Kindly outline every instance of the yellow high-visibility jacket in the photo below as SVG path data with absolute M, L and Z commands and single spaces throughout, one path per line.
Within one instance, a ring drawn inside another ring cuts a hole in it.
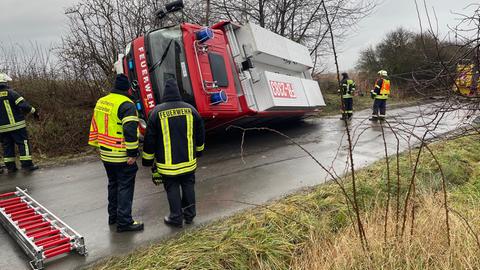
M 127 96 L 113 92 L 108 95 L 99 99 L 95 107 L 90 127 L 89 144 L 99 148 L 101 158 L 104 162 L 115 163 L 122 163 L 127 161 L 129 157 L 134 157 L 138 156 L 138 115 L 133 102 Z
M 375 86 L 374 92 L 375 94 L 375 99 L 388 99 L 388 97 L 390 93 L 390 80 L 386 79 L 380 79 L 376 81 Z

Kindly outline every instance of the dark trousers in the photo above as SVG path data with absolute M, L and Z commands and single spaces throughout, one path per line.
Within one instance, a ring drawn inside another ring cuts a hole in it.
M 18 146 L 22 167 L 28 167 L 32 166 L 32 159 L 30 150 L 31 148 L 28 139 L 28 134 L 26 128 L 22 128 L 20 129 L 4 133 L 0 133 L 0 136 L 4 153 L 4 162 L 6 167 L 10 170 L 16 168 L 16 164 L 15 159 L 16 159 L 15 146 L 16 144 Z
M 386 99 L 375 99 L 374 101 L 373 108 L 373 112 L 372 117 L 375 118 L 385 118 L 386 110 Z
M 137 164 L 129 165 L 126 163 L 110 163 L 104 162 L 104 166 L 108 177 L 108 212 L 110 221 L 116 221 L 118 226 L 127 226 L 133 223 L 132 214 L 131 216 L 136 173 L 138 170 Z
M 192 220 L 196 216 L 195 197 L 194 185 L 195 183 L 195 173 L 185 175 L 173 177 L 164 177 L 164 187 L 167 194 L 170 209 L 170 213 L 169 218 L 174 222 L 179 224 L 183 222 L 183 217 L 187 220 Z
M 343 113 L 349 115 L 347 116 L 351 116 L 353 113 L 353 98 L 343 98 Z

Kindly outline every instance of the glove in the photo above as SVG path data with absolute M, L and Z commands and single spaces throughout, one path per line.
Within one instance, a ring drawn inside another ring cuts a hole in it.
M 370 94 L 372 99 L 374 99 L 376 95 L 376 94 L 373 89 L 372 91 L 371 89 Z
M 33 114 L 35 120 L 38 120 L 36 121 L 40 120 L 40 116 L 38 112 L 38 110 L 36 110 Z
M 157 168 L 152 168 L 152 182 L 157 186 L 158 186 L 164 182 L 162 177 L 160 173 L 155 169 Z

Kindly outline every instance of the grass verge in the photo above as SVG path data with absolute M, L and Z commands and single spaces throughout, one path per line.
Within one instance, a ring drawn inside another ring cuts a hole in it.
M 97 264 L 91 269 L 475 269 L 480 265 L 479 248 L 475 234 L 480 228 L 480 140 L 480 136 L 476 135 L 445 142 L 436 143 L 430 146 L 437 157 L 447 178 L 449 205 L 456 212 L 450 211 L 451 247 L 447 242 L 440 172 L 432 156 L 425 152 L 421 155 L 416 180 L 415 194 L 407 212 L 404 237 L 399 237 L 402 224 L 403 203 L 417 150 L 402 154 L 399 159 L 399 185 L 397 193 L 396 158 L 390 157 L 392 179 L 391 200 L 387 206 L 386 171 L 385 162 L 381 161 L 357 172 L 359 206 L 369 245 L 369 254 L 363 252 L 356 233 L 352 214 L 338 186 L 332 183 L 321 185 L 310 190 L 295 194 L 265 206 L 254 208 L 194 230 L 186 231 L 177 237 L 136 251 L 126 256 L 112 258 Z M 386 237 L 384 233 L 385 209 L 389 209 Z M 342 181 L 350 193 L 351 189 L 348 177 Z M 412 223 L 411 205 L 415 210 L 415 219 Z M 396 209 L 397 199 L 401 208 Z

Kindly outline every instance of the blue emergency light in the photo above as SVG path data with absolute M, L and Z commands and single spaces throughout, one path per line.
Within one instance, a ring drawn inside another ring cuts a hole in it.
M 214 105 L 227 102 L 227 97 L 226 93 L 222 90 L 221 91 L 214 93 L 212 93 L 210 97 L 211 103 L 213 105 Z
M 199 43 L 203 43 L 213 38 L 214 37 L 214 33 L 212 29 L 208 27 L 203 27 L 203 28 L 196 32 L 195 31 L 196 40 L 200 41 L 199 42 Z
M 141 103 L 139 102 L 137 102 L 136 105 L 138 111 L 141 111 L 142 107 Z
M 129 60 L 131 61 L 128 61 L 128 66 L 129 70 L 133 70 L 134 66 L 133 65 L 133 60 Z

